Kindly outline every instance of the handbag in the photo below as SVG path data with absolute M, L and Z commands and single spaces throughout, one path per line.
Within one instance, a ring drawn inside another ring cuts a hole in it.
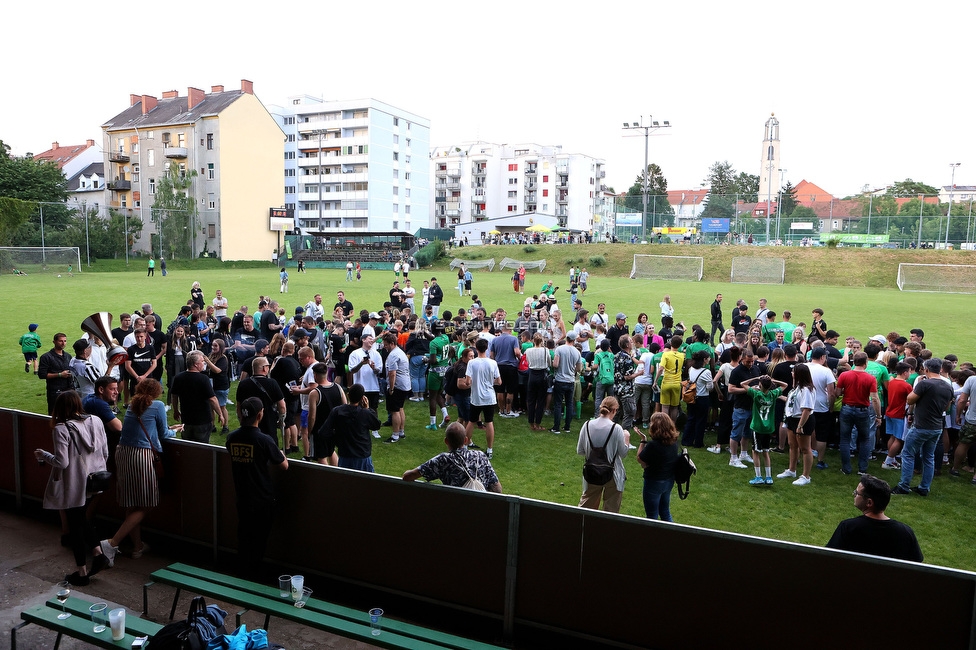
M 152 442 L 147 430 L 140 417 L 137 418 L 146 437 L 149 442 L 153 457 L 153 468 L 157 481 L 161 481 L 164 477 L 165 473 L 162 456 L 152 445 Z
M 687 449 L 683 449 L 679 455 L 674 470 L 675 481 L 677 484 L 680 500 L 686 499 L 690 491 L 690 477 L 698 472 L 695 464 L 690 458 Z
M 186 619 L 168 624 L 163 627 L 153 636 L 149 645 L 156 650 L 205 650 L 213 639 L 223 636 L 227 634 L 224 623 L 227 612 L 214 605 L 207 606 L 203 597 L 197 596 L 191 602 Z
M 110 488 L 112 472 L 105 470 L 90 472 L 87 474 L 86 487 L 87 494 L 91 495 L 101 493 L 106 491 Z M 80 435 L 79 429 L 70 422 L 66 422 L 66 427 L 76 435 Z M 79 457 L 81 456 L 79 449 Z M 77 448 L 76 440 L 75 444 Z

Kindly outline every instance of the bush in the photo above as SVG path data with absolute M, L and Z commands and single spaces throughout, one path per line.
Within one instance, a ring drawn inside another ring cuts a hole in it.
M 582 263 L 582 258 L 566 258 L 564 263 L 568 266 L 573 266 Z
M 444 242 L 440 240 L 434 240 L 424 247 L 420 249 L 415 253 L 414 257 L 419 268 L 431 266 L 435 261 L 446 254 L 446 250 Z
M 829 238 L 825 243 L 826 247 L 834 249 L 837 247 L 840 242 L 840 238 Z
M 590 265 L 594 267 L 601 267 L 605 265 L 607 261 L 604 255 L 595 255 L 588 258 Z
M 536 246 L 532 245 L 527 245 L 523 247 L 523 251 L 527 253 L 533 253 L 537 251 L 538 249 Z

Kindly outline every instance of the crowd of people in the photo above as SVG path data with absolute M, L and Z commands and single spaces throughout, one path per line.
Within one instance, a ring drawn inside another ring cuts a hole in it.
M 822 308 L 812 310 L 810 323 L 795 322 L 789 309 L 777 314 L 762 298 L 754 315 L 743 299 L 737 302 L 727 329 L 721 293 L 709 309 L 710 331 L 697 324 L 686 328 L 668 294 L 659 302 L 659 317 L 640 312 L 631 329 L 627 313 L 609 314 L 603 301 L 584 309 L 585 269 L 571 271 L 571 308 L 564 317 L 552 280 L 526 299 L 518 315 L 486 308 L 476 295 L 456 313 L 441 310 L 445 292 L 432 276 L 417 290 L 403 268 L 383 302 L 358 311 L 342 289 L 329 311 L 319 293 L 289 316 L 276 300 L 261 295 L 253 312 L 246 304 L 233 311 L 219 289 L 209 302 L 198 282 L 192 284 L 187 302 L 167 326 L 148 302 L 133 313 L 122 313 L 109 342 L 88 334 L 72 343 L 72 358 L 64 332 L 53 335 L 54 348 L 38 357 L 37 325 L 21 338 L 27 373 L 36 361 L 38 377 L 45 382 L 55 433 L 55 453 L 37 450 L 38 459 L 66 471 L 65 445 L 75 434 L 101 467 L 112 450 L 126 519 L 112 538 L 96 541 L 77 509 L 86 509 L 85 489 L 45 496 L 45 504 L 63 511 L 65 535 L 76 556 L 75 585 L 112 564 L 122 540 L 130 537 L 135 558 L 145 551 L 138 524 L 158 500 L 157 459 L 168 436 L 208 443 L 219 425 L 235 460 L 287 466 L 287 454 L 299 454 L 306 461 L 372 472 L 372 443 L 403 444 L 409 432 L 445 429 L 448 452 L 402 475 L 405 480 L 424 478 L 460 486 L 475 480 L 488 490 L 502 491 L 493 467 L 495 418 L 527 418 L 526 430 L 571 436 L 581 419 L 577 450 L 587 461 L 601 453 L 609 466 L 601 484 L 583 481 L 580 506 L 619 512 L 626 475 L 623 460 L 633 448 L 643 472 L 642 498 L 647 517 L 671 521 L 670 500 L 681 445 L 727 455 L 733 471 L 753 466 L 752 486 L 774 485 L 774 462 L 786 467 L 775 478 L 807 487 L 835 451 L 843 474 L 859 473 L 876 509 L 888 503 L 868 474 L 871 461 L 898 478 L 892 493 L 929 495 L 934 475 L 947 465 L 952 476 L 974 471 L 971 444 L 976 436 L 976 373 L 950 353 L 937 358 L 925 346 L 923 330 L 845 338 L 827 326 Z M 270 484 L 266 470 L 234 465 L 248 518 L 270 519 Z M 427 402 L 430 422 L 407 422 L 405 402 Z M 228 431 L 231 382 L 243 433 Z M 471 291 L 464 268 L 458 274 L 459 298 Z M 250 558 L 263 554 L 260 538 L 247 547 Z M 593 420 L 583 418 L 583 403 L 593 397 Z M 108 353 L 116 342 L 126 349 L 125 359 Z M 88 551 L 94 556 L 91 570 L 82 561 Z M 921 481 L 913 487 L 916 464 L 921 466 Z M 167 410 L 180 425 L 167 427 Z M 266 435 L 257 451 L 254 435 Z

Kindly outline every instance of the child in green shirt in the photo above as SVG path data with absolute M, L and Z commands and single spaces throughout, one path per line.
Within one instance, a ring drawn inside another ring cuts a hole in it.
M 29 373 L 33 364 L 34 374 L 37 374 L 37 361 L 38 357 L 37 352 L 42 344 L 40 338 L 36 333 L 38 325 L 33 323 L 29 325 L 29 331 L 21 336 L 19 340 L 25 360 L 25 372 Z
M 744 381 L 740 384 L 752 399 L 752 412 L 751 427 L 754 433 L 753 458 L 756 475 L 754 479 L 750 480 L 750 485 L 773 484 L 770 453 L 772 438 L 775 431 L 775 403 L 787 385 L 783 382 L 774 380 L 767 374 Z M 766 475 L 764 480 L 761 473 L 761 459 L 765 460 Z M 759 384 L 759 389 L 750 385 L 756 382 Z

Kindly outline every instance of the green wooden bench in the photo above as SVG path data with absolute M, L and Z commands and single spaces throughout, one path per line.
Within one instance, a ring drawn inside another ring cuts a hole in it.
M 17 650 L 17 631 L 32 623 L 57 632 L 57 637 L 53 648 L 57 650 L 64 635 L 81 640 L 94 647 L 110 649 L 130 648 L 135 637 L 154 635 L 162 626 L 147 620 L 130 615 L 127 609 L 126 624 L 126 635 L 122 640 L 114 641 L 109 627 L 99 634 L 94 633 L 89 608 L 93 602 L 71 597 L 65 603 L 65 610 L 73 615 L 65 620 L 56 618 L 61 612 L 61 603 L 54 597 L 44 604 L 33 607 L 21 613 L 22 623 L 11 629 L 11 650 Z
M 177 588 L 169 618 L 174 617 L 181 589 L 247 608 L 237 614 L 236 622 L 239 627 L 241 615 L 249 610 L 265 614 L 265 629 L 267 629 L 272 615 L 305 625 L 376 645 L 394 648 L 449 648 L 459 650 L 492 650 L 500 647 L 384 617 L 382 624 L 382 635 L 371 636 L 367 613 L 311 597 L 302 609 L 294 607 L 290 598 L 281 598 L 278 586 L 265 585 L 180 563 L 176 563 L 152 573 L 152 581 L 144 586 L 144 607 L 148 606 L 148 588 L 157 582 Z

